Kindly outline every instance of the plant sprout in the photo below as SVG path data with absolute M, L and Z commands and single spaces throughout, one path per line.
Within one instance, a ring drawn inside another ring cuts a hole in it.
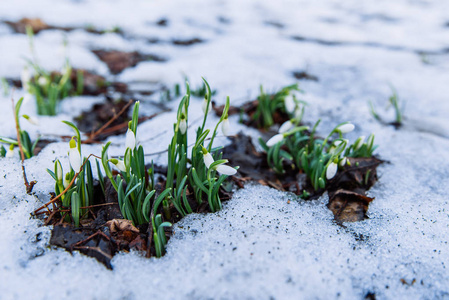
M 269 166 L 278 174 L 285 174 L 285 164 L 294 166 L 293 168 L 305 173 L 315 191 L 325 188 L 327 181 L 331 180 L 337 173 L 339 168 L 344 167 L 349 162 L 346 157 L 371 157 L 376 147 L 374 144 L 374 135 L 370 135 L 366 142 L 364 142 L 364 136 L 359 138 L 350 146 L 348 140 L 344 139 L 343 135 L 354 130 L 354 125 L 348 122 L 342 123 L 336 126 L 328 135 L 325 139 L 315 137 L 316 128 L 321 121 L 317 121 L 310 133 L 307 127 L 295 125 L 287 131 L 273 136 L 270 140 L 265 143 L 260 139 L 258 140 L 267 153 L 267 161 Z M 339 136 L 335 139 L 331 141 L 331 137 L 335 134 Z
M 72 220 L 77 228 L 80 223 L 80 219 L 88 215 L 88 210 L 81 207 L 86 207 L 93 204 L 94 196 L 94 184 L 92 168 L 90 161 L 86 158 L 82 158 L 81 153 L 81 144 L 80 133 L 77 127 L 73 123 L 66 121 L 62 121 L 67 125 L 71 127 L 75 132 L 76 136 L 72 137 L 69 143 L 69 149 L 68 156 L 70 164 L 70 171 L 64 174 L 61 162 L 57 159 L 54 164 L 54 170 L 47 169 L 47 171 L 55 181 L 55 194 L 60 195 L 67 187 L 69 190 L 61 196 L 62 205 L 63 209 L 70 211 Z M 99 178 L 102 187 L 104 187 L 103 178 L 97 162 L 97 169 Z M 65 214 L 66 221 L 70 221 L 68 214 Z M 74 180 L 74 184 L 69 188 L 69 184 Z
M 401 126 L 403 121 L 404 105 L 401 106 L 399 103 L 399 98 L 397 93 L 393 86 L 391 86 L 392 91 L 392 95 L 389 97 L 388 102 L 386 109 L 387 111 L 392 106 L 395 112 L 395 121 L 390 123 L 391 124 L 397 127 Z M 376 111 L 372 102 L 370 100 L 369 102 L 369 107 L 371 115 L 378 121 L 382 123 L 385 123 L 381 117 Z
M 24 156 L 23 158 L 26 159 L 33 157 L 35 148 L 39 140 L 39 137 L 32 143 L 29 135 L 27 131 L 21 129 L 20 122 L 20 117 L 22 117 L 29 121 L 30 123 L 34 124 L 38 123 L 33 118 L 27 115 L 20 116 L 20 110 L 24 99 L 25 98 L 21 97 L 14 107 L 14 111 L 16 123 L 16 127 L 18 128 L 19 136 Z M 4 137 L 0 137 L 0 142 L 3 143 L 9 144 L 9 151 L 13 151 L 14 147 L 19 145 L 19 142 L 15 139 Z M 0 154 L 1 157 L 9 157 L 6 155 L 12 156 L 11 152 L 7 152 L 2 150 L 1 149 Z M 3 147 L 4 150 L 4 146 L 0 146 Z
M 286 113 L 290 118 L 294 119 L 301 120 L 303 115 L 305 102 L 298 99 L 297 98 L 296 92 L 301 92 L 297 84 L 294 84 L 283 88 L 279 91 L 272 95 L 264 93 L 263 86 L 260 87 L 260 94 L 258 97 L 258 105 L 256 111 L 252 116 L 253 120 L 259 128 L 269 128 L 274 124 L 273 115 L 277 112 Z
M 72 68 L 67 57 L 61 72 L 49 72 L 45 70 L 38 64 L 34 50 L 34 35 L 31 27 L 28 25 L 26 30 L 28 35 L 30 46 L 30 50 L 34 60 L 28 60 L 28 65 L 23 69 L 21 77 L 23 88 L 29 93 L 35 96 L 37 107 L 37 113 L 40 115 L 56 115 L 59 102 L 70 95 L 81 94 L 83 89 L 83 75 L 81 71 L 77 71 L 77 85 L 76 90 L 71 81 Z M 31 76 L 29 68 L 30 68 L 34 71 L 34 75 Z

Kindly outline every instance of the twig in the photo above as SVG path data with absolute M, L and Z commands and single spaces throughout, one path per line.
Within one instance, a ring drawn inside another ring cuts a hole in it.
M 100 134 L 121 115 L 126 111 L 133 102 L 133 100 L 130 100 L 120 111 L 118 114 L 114 114 L 114 116 L 107 122 L 101 127 L 96 131 L 90 134 L 88 139 L 83 142 L 86 143 L 92 143 L 96 137 Z
M 31 183 L 28 182 L 25 169 L 24 163 L 25 157 L 21 140 L 20 133 L 20 129 L 19 122 L 17 116 L 15 112 L 15 105 L 13 97 L 11 99 L 16 128 L 16 132 L 18 145 L 21 156 L 21 162 L 22 170 L 24 181 L 24 183 L 26 187 L 27 194 L 31 194 L 32 190 L 34 186 L 37 182 L 36 181 L 32 181 Z

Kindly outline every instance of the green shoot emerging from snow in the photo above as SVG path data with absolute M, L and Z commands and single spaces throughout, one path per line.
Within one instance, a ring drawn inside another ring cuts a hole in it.
M 374 135 L 370 135 L 365 143 L 364 137 L 359 137 L 352 145 L 342 136 L 354 129 L 354 125 L 348 122 L 340 124 L 333 129 L 325 139 L 315 137 L 316 128 L 320 122 L 319 120 L 309 133 L 308 127 L 295 125 L 291 126 L 287 131 L 280 132 L 265 143 L 260 139 L 260 143 L 267 153 L 268 164 L 276 173 L 281 174 L 285 173 L 284 169 L 285 165 L 292 165 L 294 169 L 305 173 L 315 191 L 326 187 L 326 182 L 335 176 L 339 168 L 343 167 L 350 162 L 346 157 L 371 157 L 376 147 L 374 144 Z M 335 139 L 331 141 L 331 137 L 335 134 L 339 136 Z
M 33 118 L 27 115 L 20 116 L 20 110 L 23 102 L 23 97 L 15 104 L 14 109 L 15 119 L 17 130 L 18 128 L 20 142 L 23 152 L 23 159 L 31 158 L 34 154 L 34 150 L 40 138 L 38 138 L 32 143 L 29 135 L 27 131 L 21 129 L 20 122 L 20 117 L 22 117 L 27 120 L 31 123 L 37 125 L 37 121 Z M 9 148 L 7 152 L 3 145 L 0 146 L 0 157 L 10 157 L 14 156 L 14 148 L 20 144 L 18 140 L 5 137 L 0 137 L 0 143 L 4 143 L 9 144 Z
M 55 194 L 60 195 L 65 189 L 70 188 L 61 197 L 63 209 L 69 210 L 71 214 L 71 217 L 65 212 L 65 218 L 68 222 L 71 218 L 77 227 L 78 227 L 82 218 L 88 216 L 88 211 L 86 208 L 94 202 L 94 182 L 91 164 L 88 158 L 82 158 L 81 153 L 80 133 L 78 129 L 73 123 L 66 121 L 63 122 L 71 127 L 75 132 L 76 136 L 72 137 L 69 143 L 69 148 L 68 157 L 70 165 L 70 170 L 64 174 L 61 162 L 57 159 L 54 164 L 54 171 L 47 169 L 47 172 L 52 176 L 55 181 Z M 97 161 L 97 166 L 98 176 L 100 180 L 100 184 L 104 187 L 103 178 Z
M 72 84 L 71 78 L 72 74 L 72 68 L 67 58 L 61 72 L 49 72 L 43 69 L 37 62 L 36 56 L 34 52 L 34 36 L 31 27 L 27 27 L 27 33 L 29 38 L 30 50 L 34 60 L 28 60 L 28 65 L 23 69 L 21 77 L 22 87 L 29 93 L 35 96 L 37 107 L 37 111 L 39 115 L 56 115 L 57 113 L 58 105 L 61 100 L 70 95 L 81 94 L 83 86 L 82 84 L 83 80 L 82 72 L 77 72 L 77 77 L 78 87 L 75 88 Z M 29 69 L 32 69 L 34 74 L 32 76 Z
M 273 116 L 277 113 L 287 114 L 292 119 L 301 120 L 304 110 L 305 102 L 298 99 L 300 90 L 297 84 L 294 84 L 283 88 L 275 94 L 266 94 L 261 85 L 260 90 L 260 94 L 258 97 L 258 104 L 256 112 L 252 116 L 253 121 L 256 123 L 257 127 L 266 129 L 270 127 L 274 124 Z
M 403 119 L 404 108 L 404 104 L 400 105 L 398 95 L 394 87 L 391 87 L 392 91 L 392 95 L 389 97 L 388 102 L 386 109 L 387 110 L 391 107 L 393 107 L 395 114 L 395 121 L 390 123 L 392 125 L 399 127 L 402 125 Z M 375 119 L 382 123 L 386 123 L 382 118 L 376 111 L 372 102 L 370 100 L 369 105 L 370 112 Z

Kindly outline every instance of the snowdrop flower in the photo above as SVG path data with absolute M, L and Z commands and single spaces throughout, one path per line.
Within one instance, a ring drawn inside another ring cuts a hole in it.
M 340 161 L 339 165 L 342 167 L 344 167 L 346 165 L 347 161 L 347 157 L 342 157 L 344 158 Z
M 133 131 L 129 128 L 128 129 L 126 134 L 126 138 L 125 143 L 126 148 L 130 148 L 132 151 L 136 146 L 136 137 Z
M 289 121 L 284 122 L 280 127 L 278 132 L 281 133 L 287 132 L 288 131 L 294 126 L 293 122 L 291 120 L 287 120 Z
M 355 126 L 351 123 L 348 123 L 341 125 L 336 128 L 336 130 L 340 131 L 343 134 L 348 133 L 354 130 Z
M 296 101 L 295 103 L 294 97 L 291 93 L 284 98 L 284 104 L 286 109 L 288 113 L 292 114 L 295 110 L 296 106 Z
M 56 175 L 59 183 L 60 182 L 61 182 L 63 178 L 63 170 L 61 164 L 59 160 L 57 160 L 56 163 Z
M 209 114 L 209 112 L 210 112 L 212 108 L 212 104 L 210 103 L 209 102 L 209 107 L 207 108 L 208 102 L 207 98 L 206 96 L 202 104 L 202 109 L 204 113 L 205 114 Z M 206 110 L 206 108 L 207 109 L 207 113 Z
M 367 144 L 368 146 L 371 145 L 375 144 L 374 143 L 374 134 L 372 134 L 368 137 Z
M 187 122 L 184 114 L 182 112 L 179 125 L 179 129 L 182 135 L 183 133 L 183 136 L 186 132 L 187 128 Z
M 70 182 L 69 178 L 70 174 L 71 173 L 67 173 L 65 177 L 64 178 L 63 184 L 64 188 L 67 188 L 69 186 Z
M 329 180 L 333 178 L 336 174 L 338 169 L 338 165 L 336 163 L 332 162 L 327 168 L 326 173 L 326 178 Z
M 114 158 L 109 160 L 109 161 L 117 167 L 117 169 L 123 172 L 126 172 L 126 167 L 123 160 L 114 159 Z
M 22 115 L 22 117 L 23 117 L 29 122 L 34 125 L 38 126 L 39 124 L 39 123 L 38 119 L 34 118 L 35 117 L 31 117 L 28 115 L 24 115 L 26 114 Z
M 221 125 L 222 131 L 225 136 L 228 136 L 229 135 L 230 123 L 227 117 L 225 117 Z
M 363 145 L 363 141 L 365 138 L 365 136 L 362 136 L 360 137 L 355 141 L 354 146 L 354 150 L 356 150 L 361 149 L 359 148 Z
M 237 172 L 237 170 L 231 167 L 224 164 L 220 164 L 216 166 L 215 165 L 214 169 L 221 174 L 226 175 L 235 175 Z M 211 154 L 203 147 L 202 146 L 203 156 L 204 162 L 207 168 L 209 169 L 214 160 Z
M 294 118 L 297 119 L 301 120 L 302 119 L 303 111 L 299 106 L 297 107 L 296 108 L 294 112 Z
M 224 164 L 221 164 L 216 167 L 217 172 L 221 174 L 231 176 L 236 174 L 237 172 L 237 170 L 229 166 Z
M 28 82 L 30 81 L 31 77 L 30 73 L 28 69 L 29 68 L 25 66 L 21 73 L 21 79 L 22 87 L 26 90 L 28 90 Z
M 82 164 L 81 163 L 81 155 L 79 151 L 78 150 L 75 140 L 72 138 L 69 143 L 70 147 L 69 154 L 69 161 L 72 168 L 75 172 L 76 173 L 78 173 L 81 169 Z
M 14 145 L 11 144 L 8 150 L 5 155 L 6 158 L 12 158 L 14 155 Z
M 210 168 L 210 166 L 214 161 L 214 160 L 211 154 L 203 147 L 203 156 L 204 162 L 207 168 Z
M 267 141 L 266 145 L 269 147 L 273 146 L 278 143 L 282 141 L 284 138 L 284 137 L 283 133 L 280 133 L 275 135 Z
M 46 86 L 48 83 L 48 81 L 46 77 L 42 76 L 40 76 L 38 80 L 38 84 L 41 86 Z

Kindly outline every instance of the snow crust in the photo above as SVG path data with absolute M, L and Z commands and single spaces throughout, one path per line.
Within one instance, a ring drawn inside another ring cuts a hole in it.
M 331 212 L 326 208 L 327 196 L 308 202 L 299 201 L 290 195 L 257 185 L 251 185 L 239 190 L 219 213 L 205 215 L 191 214 L 175 226 L 175 233 L 169 242 L 166 256 L 160 259 L 145 259 L 139 253 L 120 254 L 113 259 L 114 271 L 109 271 L 92 258 L 48 247 L 50 228 L 42 226 L 42 221 L 30 217 L 30 212 L 48 201 L 54 182 L 44 169 L 53 167 L 53 160 L 59 158 L 67 168 L 68 143 L 51 143 L 37 156 L 25 162 L 28 180 L 38 180 L 34 195 L 26 195 L 18 154 L 12 159 L 0 158 L 0 299 L 139 299 L 143 298 L 186 299 L 360 299 L 373 292 L 378 299 L 449 299 L 449 191 L 449 63 L 449 13 L 449 2 L 415 1 L 318 1 L 189 1 L 188 5 L 181 1 L 49 1 L 0 1 L 0 20 L 16 21 L 23 17 L 39 17 L 51 25 L 81 27 L 91 25 L 104 30 L 118 25 L 125 34 L 94 35 L 79 29 L 68 32 L 49 30 L 35 35 L 38 60 L 45 68 L 57 70 L 62 66 L 61 46 L 65 35 L 69 43 L 68 54 L 74 67 L 87 68 L 107 77 L 131 84 L 159 82 L 168 86 L 182 82 L 186 74 L 195 88 L 203 75 L 217 92 L 213 100 L 223 104 L 227 95 L 236 106 L 258 95 L 260 83 L 269 92 L 296 81 L 291 72 L 304 70 L 318 77 L 319 81 L 300 81 L 308 106 L 303 120 L 311 125 L 321 117 L 320 131 L 326 133 L 341 121 L 352 121 L 357 129 L 347 136 L 352 141 L 360 135 L 376 134 L 377 154 L 389 162 L 378 168 L 380 180 L 368 193 L 375 198 L 368 210 L 369 219 L 358 223 L 335 224 Z M 65 99 L 58 117 L 37 117 L 33 99 L 28 100 L 22 111 L 39 119 L 39 127 L 20 121 L 34 139 L 38 134 L 55 137 L 74 134 L 61 120 L 72 120 L 83 110 L 102 100 L 99 96 Z M 27 39 L 0 24 L 0 76 L 18 78 L 29 54 Z M 92 53 L 91 49 L 134 50 L 168 58 L 167 62 L 142 62 L 116 76 L 109 74 L 107 66 Z M 139 139 L 148 154 L 165 150 L 170 140 L 175 114 L 173 110 L 139 125 Z M 395 115 L 383 111 L 391 92 L 390 83 L 406 105 L 404 127 L 399 130 L 377 123 L 370 115 L 367 103 L 370 99 L 386 119 L 393 120 Z M 1 91 L 0 135 L 15 137 L 10 98 Z M 201 99 L 191 99 L 189 134 L 192 140 L 202 114 Z M 123 154 L 124 136 L 111 137 L 110 155 Z M 172 41 L 199 38 L 205 42 L 186 47 L 172 45 Z M 241 130 L 257 137 L 256 132 L 237 124 L 238 118 L 233 116 L 231 135 Z M 142 111 L 149 114 L 157 97 L 142 100 Z M 101 145 L 83 146 L 83 154 L 100 153 Z M 166 153 L 149 156 L 158 164 L 166 164 Z M 161 19 L 169 20 L 166 28 L 155 24 Z M 25 94 L 17 89 L 13 94 L 16 100 Z M 225 137 L 220 137 L 216 145 L 228 143 Z M 175 110 L 177 101 L 164 104 Z M 211 115 L 209 128 L 218 120 Z

